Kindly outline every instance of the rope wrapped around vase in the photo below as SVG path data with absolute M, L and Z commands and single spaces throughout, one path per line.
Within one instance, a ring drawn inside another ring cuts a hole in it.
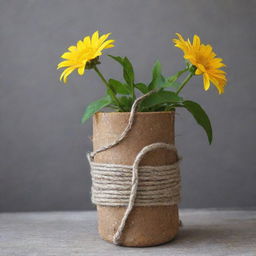
M 117 145 L 128 136 L 129 131 L 131 130 L 135 121 L 136 111 L 138 104 L 146 97 L 153 93 L 155 91 L 150 91 L 150 92 L 136 99 L 131 109 L 128 123 L 125 129 L 119 137 L 115 141 L 108 145 L 104 146 L 93 152 L 87 154 L 91 169 L 92 183 L 92 202 L 97 205 L 114 206 L 127 206 L 124 215 L 118 228 L 113 238 L 113 244 L 120 244 L 120 239 L 124 229 L 128 217 L 134 206 L 174 205 L 179 203 L 180 199 L 180 176 L 179 163 L 180 157 L 174 164 L 159 166 L 139 166 L 140 163 L 144 156 L 149 152 L 160 148 L 173 151 L 177 154 L 177 151 L 174 145 L 163 143 L 155 143 L 145 146 L 137 155 L 132 165 L 127 165 L 100 163 L 94 162 L 94 156 L 100 152 L 107 150 Z

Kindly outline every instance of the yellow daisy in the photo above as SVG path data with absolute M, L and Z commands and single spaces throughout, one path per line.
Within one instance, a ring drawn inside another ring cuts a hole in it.
M 207 45 L 201 43 L 198 35 L 194 35 L 192 44 L 189 39 L 186 42 L 180 34 L 176 33 L 179 39 L 173 39 L 175 46 L 181 49 L 184 53 L 184 58 L 190 61 L 190 63 L 196 67 L 195 75 L 203 75 L 204 89 L 208 91 L 211 81 L 215 85 L 218 90 L 219 94 L 221 94 L 224 92 L 224 88 L 227 82 L 226 72 L 218 68 L 224 67 L 226 65 L 221 61 L 224 61 L 220 58 L 217 58 L 212 48 L 209 44 Z
M 59 63 L 57 69 L 65 67 L 66 68 L 62 73 L 60 77 L 60 82 L 62 79 L 65 84 L 67 82 L 67 78 L 76 68 L 79 75 L 83 75 L 87 64 L 88 66 L 94 60 L 98 57 L 102 55 L 102 50 L 113 47 L 114 40 L 106 40 L 111 33 L 105 34 L 99 37 L 99 33 L 97 30 L 91 37 L 89 36 L 84 37 L 84 39 L 78 41 L 76 46 L 73 45 L 68 48 L 68 52 L 66 52 L 60 57 L 66 60 Z

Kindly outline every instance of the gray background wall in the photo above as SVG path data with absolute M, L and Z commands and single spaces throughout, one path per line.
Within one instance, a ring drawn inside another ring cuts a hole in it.
M 76 210 L 93 208 L 90 202 L 90 176 L 85 154 L 90 148 L 91 122 L 80 126 L 80 118 L 86 104 L 101 96 L 105 90 L 93 72 L 88 72 L 83 78 L 73 74 L 67 85 L 60 84 L 58 80 L 60 73 L 56 71 L 56 65 L 60 61 L 59 57 L 66 48 L 84 36 L 93 33 L 97 28 L 104 33 L 111 31 L 116 41 L 116 48 L 109 50 L 113 55 L 128 55 L 134 64 L 138 81 L 150 81 L 152 64 L 158 57 L 163 64 L 165 72 L 173 73 L 183 66 L 182 53 L 171 45 L 170 39 L 174 37 L 174 32 L 179 32 L 186 37 L 196 33 L 200 35 L 203 41 L 211 43 L 218 54 L 223 57 L 227 67 L 229 82 L 224 95 L 219 96 L 213 87 L 209 92 L 203 92 L 201 79 L 196 77 L 184 91 L 184 96 L 199 102 L 205 107 L 212 121 L 214 133 L 214 141 L 212 146 L 208 146 L 205 134 L 188 113 L 179 110 L 176 123 L 176 143 L 184 159 L 182 163 L 183 195 L 182 207 L 249 207 L 256 206 L 255 112 L 256 108 L 255 98 L 256 90 L 255 80 L 256 38 L 255 30 L 256 18 L 256 1 L 224 0 L 209 1 L 199 0 L 157 0 L 108 0 L 102 1 L 62 0 L 0 0 L 0 7 L 0 178 L 0 211 Z M 105 57 L 101 68 L 107 76 L 121 77 L 120 68 Z

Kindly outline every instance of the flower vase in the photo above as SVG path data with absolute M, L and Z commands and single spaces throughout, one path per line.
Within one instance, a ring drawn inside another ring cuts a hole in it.
M 127 136 L 117 145 L 95 155 L 94 163 L 102 163 L 126 165 L 132 165 L 137 155 L 142 148 L 153 143 L 161 142 L 169 144 L 174 144 L 174 122 L 175 112 L 136 112 L 135 121 L 131 130 Z M 119 243 L 124 246 L 133 246 L 137 247 L 144 246 L 153 246 L 168 242 L 175 237 L 179 229 L 179 217 L 177 204 L 170 205 L 136 206 L 136 203 L 128 218 Z M 95 150 L 109 144 L 117 139 L 127 126 L 129 119 L 130 113 L 126 112 L 115 112 L 107 113 L 99 112 L 94 115 L 93 120 L 93 149 Z M 111 206 L 102 204 L 97 204 L 98 222 L 98 231 L 101 237 L 106 241 L 113 242 L 113 238 L 124 215 L 127 206 Z M 163 149 L 157 149 L 147 153 L 143 158 L 140 165 L 145 166 L 160 166 L 173 164 L 178 161 L 177 153 Z

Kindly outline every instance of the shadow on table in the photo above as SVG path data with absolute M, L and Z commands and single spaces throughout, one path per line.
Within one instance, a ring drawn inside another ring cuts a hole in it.
M 229 224 L 230 225 L 223 225 L 187 226 L 181 228 L 177 237 L 171 242 L 162 246 L 172 247 L 170 246 L 177 247 L 189 246 L 190 248 L 194 247 L 198 247 L 200 245 L 213 245 L 215 244 L 229 246 L 241 246 L 241 244 L 250 244 L 256 243 L 256 219 L 253 219 L 241 222 L 237 221 Z M 252 231 L 255 230 L 255 232 Z
M 202 243 L 207 241 L 208 242 L 216 242 L 226 240 L 231 236 L 233 236 L 233 231 L 231 230 L 227 230 L 224 226 L 223 228 L 219 227 L 218 228 L 214 227 L 207 227 L 204 229 L 201 227 L 198 228 L 194 227 L 190 227 L 192 228 L 181 229 L 178 235 L 174 241 L 172 242 L 175 244 L 181 244 L 190 242 L 194 244 Z

